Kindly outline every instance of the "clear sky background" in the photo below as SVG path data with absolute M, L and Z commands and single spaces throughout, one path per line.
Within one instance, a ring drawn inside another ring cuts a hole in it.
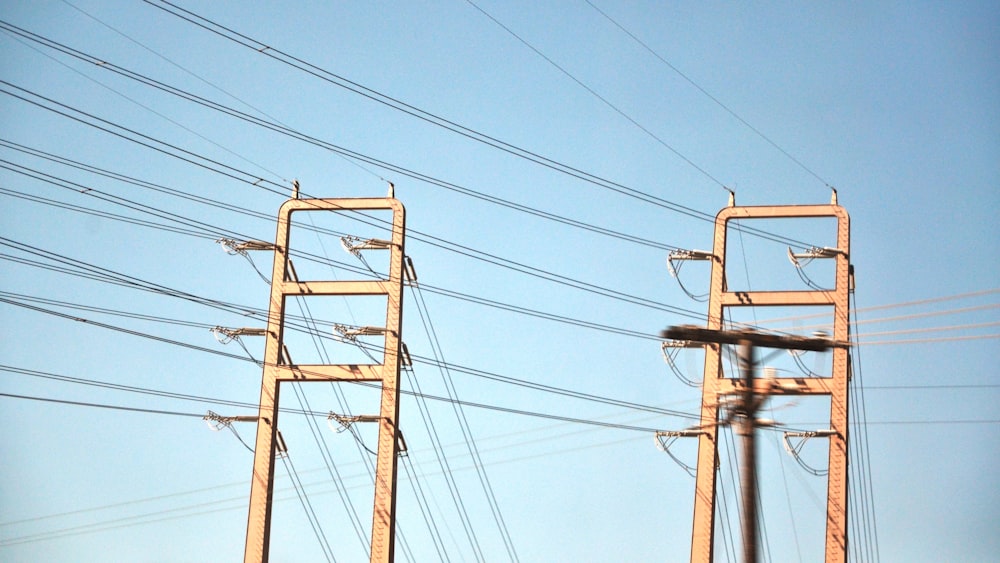
M 689 428 L 699 412 L 700 392 L 674 374 L 661 356 L 659 330 L 674 324 L 703 323 L 707 305 L 686 295 L 666 267 L 670 249 L 711 249 L 712 219 L 734 189 L 739 205 L 828 204 L 833 186 L 851 217 L 855 332 L 850 541 L 851 561 L 991 561 L 999 551 L 998 399 L 1000 144 L 1000 9 L 992 2 L 761 3 L 559 2 L 178 2 L 178 6 L 247 37 L 249 48 L 173 15 L 159 2 L 3 2 L 0 41 L 0 365 L 0 561 L 238 561 L 242 556 L 253 455 L 231 431 L 212 431 L 200 416 L 254 414 L 260 380 L 263 338 L 221 344 L 210 327 L 263 327 L 269 288 L 244 258 L 223 253 L 219 237 L 273 241 L 277 211 L 295 180 L 313 197 L 383 197 L 389 180 L 407 210 L 408 244 L 422 289 L 406 289 L 403 338 L 417 362 L 403 385 L 431 398 L 403 397 L 400 425 L 409 447 L 399 478 L 399 561 L 682 561 L 688 558 L 695 480 L 654 444 L 653 431 Z M 280 422 L 290 455 L 277 469 L 272 545 L 273 561 L 364 561 L 371 517 L 373 429 L 334 433 L 323 418 L 288 412 Z M 822 561 L 826 479 L 811 474 L 783 450 L 780 431 L 760 432 L 764 554 L 769 561 Z M 806 289 L 785 253 L 835 244 L 830 222 L 784 221 L 731 232 L 729 283 L 753 289 Z M 293 238 L 317 259 L 296 261 L 302 277 L 363 278 L 367 271 L 330 231 L 384 237 L 381 227 L 343 218 L 316 218 Z M 293 341 L 293 360 L 363 361 L 358 348 L 333 340 L 332 324 L 378 324 L 378 302 L 313 299 L 309 304 L 322 349 L 303 333 Z M 315 383 L 282 393 L 283 408 L 373 415 L 378 401 L 373 389 Z M 718 561 L 739 559 L 737 443 L 728 429 L 721 442 Z M 829 402 L 811 399 L 769 402 L 767 416 L 792 429 L 823 429 Z M 828 322 L 804 310 L 734 312 L 732 320 L 808 335 Z M 766 362 L 780 372 L 829 372 L 830 356 L 776 354 Z M 297 133 L 296 139 L 167 93 L 168 86 Z M 686 262 L 679 279 L 692 295 L 708 291 L 707 265 Z M 689 349 L 675 358 L 680 376 L 700 381 L 703 354 Z M 825 441 L 805 444 L 800 460 L 815 469 L 826 468 Z M 694 442 L 677 441 L 669 453 L 693 466 Z M 319 524 L 311 525 L 292 481 L 300 481 Z M 817 260 L 804 272 L 823 285 L 831 271 Z M 254 424 L 238 423 L 231 428 L 252 447 Z M 50 40 L 94 58 L 83 62 L 44 42 Z M 271 254 L 249 256 L 267 277 Z M 364 254 L 376 271 L 385 258 Z

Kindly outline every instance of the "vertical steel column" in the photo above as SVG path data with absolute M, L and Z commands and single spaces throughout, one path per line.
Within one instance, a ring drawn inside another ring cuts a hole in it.
M 390 563 L 394 556 L 395 496 L 398 445 L 399 353 L 402 323 L 402 302 L 405 214 L 402 204 L 394 198 L 360 198 L 356 199 L 293 199 L 286 201 L 279 210 L 259 411 L 244 560 L 248 563 L 268 562 L 273 493 L 275 442 L 278 425 L 279 390 L 281 381 L 379 381 L 382 386 L 371 547 L 371 563 Z M 393 214 L 389 280 L 368 281 L 301 281 L 289 279 L 289 238 L 292 212 L 338 211 L 391 210 Z M 384 356 L 382 363 L 374 365 L 293 365 L 282 358 L 285 301 L 287 296 L 314 296 L 345 295 L 387 295 Z
M 705 366 L 703 378 L 700 429 L 703 433 L 699 436 L 691 554 L 691 563 L 711 563 L 714 559 L 714 533 L 717 471 L 718 465 L 718 409 L 722 371 L 721 344 L 707 344 L 705 350 Z M 720 220 L 721 212 L 716 218 L 714 236 L 710 294 L 708 311 L 707 328 L 711 330 L 721 330 L 723 317 L 722 295 L 725 291 L 726 221 Z
M 848 339 L 850 266 L 850 241 L 849 218 L 842 206 L 830 205 L 793 206 L 728 207 L 719 212 L 715 220 L 714 256 L 707 329 L 720 330 L 726 307 L 759 306 L 828 306 L 834 309 L 834 341 L 846 343 Z M 726 235 L 729 219 L 813 218 L 832 217 L 837 219 L 836 285 L 833 290 L 729 292 L 725 280 Z M 829 395 L 831 400 L 830 427 L 828 498 L 826 521 L 826 562 L 846 562 L 847 546 L 847 456 L 848 434 L 848 351 L 844 346 L 833 349 L 832 375 L 828 378 L 793 379 L 777 378 L 775 389 L 759 391 L 793 395 Z M 714 557 L 714 526 L 716 495 L 716 473 L 718 466 L 718 404 L 722 396 L 745 392 L 737 378 L 723 378 L 721 368 L 721 344 L 708 344 L 706 348 L 705 371 L 702 396 L 701 429 L 699 444 L 691 558 L 692 563 L 710 563 Z

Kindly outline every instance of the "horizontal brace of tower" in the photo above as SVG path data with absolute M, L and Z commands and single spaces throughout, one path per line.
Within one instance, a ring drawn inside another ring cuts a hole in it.
M 385 295 L 390 293 L 391 281 L 286 281 L 278 283 L 278 291 L 286 295 Z
M 809 290 L 807 291 L 754 291 L 722 292 L 719 303 L 724 307 L 757 305 L 758 306 L 834 306 L 836 302 L 836 291 L 821 291 Z
M 754 393 L 761 395 L 831 395 L 834 391 L 835 380 L 831 378 L 783 378 L 765 379 L 757 378 L 754 385 Z M 743 392 L 746 387 L 741 379 L 722 378 L 717 381 L 716 385 L 717 393 L 721 395 L 735 395 Z
M 383 379 L 383 366 L 362 364 L 356 365 L 332 365 L 321 364 L 317 365 L 278 365 L 269 367 L 276 381 L 379 381 Z

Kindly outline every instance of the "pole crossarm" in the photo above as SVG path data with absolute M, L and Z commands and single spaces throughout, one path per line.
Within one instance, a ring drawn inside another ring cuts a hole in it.
M 381 413 L 370 420 L 379 424 L 370 555 L 370 563 L 390 563 L 394 558 L 397 463 L 402 441 L 398 428 L 404 258 L 405 210 L 396 198 L 300 199 L 296 197 L 285 202 L 279 210 L 274 254 L 265 356 L 261 387 L 254 462 L 246 538 L 244 563 L 266 563 L 269 558 L 275 455 L 283 450 L 278 425 L 280 383 L 315 381 L 371 381 L 381 383 Z M 390 252 L 388 279 L 335 281 L 329 280 L 300 280 L 290 258 L 289 241 L 293 214 L 304 212 L 333 212 L 346 213 L 386 209 L 392 212 L 391 240 L 372 239 L 357 245 L 350 241 L 352 250 L 384 249 Z M 384 338 L 382 359 L 373 358 L 373 364 L 293 364 L 284 340 L 285 304 L 287 299 L 312 296 L 386 296 L 386 320 L 383 326 L 346 329 L 346 337 L 377 336 Z
M 677 340 L 686 340 L 696 342 L 737 345 L 746 342 L 758 347 L 812 351 L 825 351 L 835 347 L 849 347 L 849 343 L 840 343 L 830 339 L 820 338 L 810 338 L 793 335 L 779 335 L 755 331 L 747 329 L 741 330 L 712 330 L 690 325 L 672 326 L 661 332 L 661 337 Z

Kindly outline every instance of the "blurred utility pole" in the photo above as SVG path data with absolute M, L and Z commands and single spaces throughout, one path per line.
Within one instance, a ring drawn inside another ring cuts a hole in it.
M 691 326 L 674 326 L 660 333 L 664 338 L 719 345 L 724 344 L 735 344 L 739 346 L 739 360 L 741 371 L 742 387 L 737 406 L 729 411 L 741 419 L 738 432 L 743 439 L 743 464 L 741 470 L 741 487 L 742 491 L 744 558 L 745 563 L 758 563 L 758 534 L 756 456 L 755 430 L 760 423 L 756 417 L 759 408 L 770 395 L 770 389 L 760 394 L 756 390 L 756 371 L 755 346 L 764 346 L 771 348 L 818 351 L 824 351 L 837 345 L 833 340 L 816 338 L 809 339 L 792 336 L 776 335 L 745 330 L 729 331 L 717 331 Z M 731 418 L 724 422 L 732 424 Z
M 698 437 L 699 442 L 691 555 L 691 563 L 711 563 L 714 559 L 716 499 L 716 477 L 719 464 L 718 448 L 719 426 L 732 421 L 719 421 L 719 406 L 726 397 L 739 397 L 730 414 L 742 417 L 740 433 L 744 444 L 744 524 L 749 529 L 744 535 L 746 561 L 757 561 L 756 452 L 753 432 L 758 424 L 755 415 L 763 399 L 770 395 L 809 395 L 830 397 L 830 430 L 824 434 L 829 440 L 825 560 L 829 563 L 844 563 L 847 557 L 847 474 L 849 357 L 845 344 L 849 338 L 849 292 L 853 285 L 853 273 L 849 261 L 850 247 L 849 218 L 845 210 L 837 204 L 835 192 L 830 205 L 736 207 L 732 202 L 716 215 L 713 253 L 700 253 L 697 258 L 712 260 L 711 285 L 707 327 L 674 327 L 663 332 L 664 338 L 705 343 L 705 367 L 702 385 L 702 406 Z M 834 288 L 798 291 L 730 291 L 726 284 L 727 229 L 729 220 L 800 218 L 829 218 L 837 220 L 837 248 L 812 249 L 815 257 L 836 260 Z M 831 339 L 787 336 L 747 331 L 723 330 L 723 321 L 728 307 L 822 307 L 832 310 L 833 334 Z M 831 377 L 781 377 L 762 380 L 755 377 L 754 348 L 761 347 L 806 350 L 833 349 Z M 725 378 L 722 368 L 722 348 L 724 344 L 741 345 L 741 378 Z

